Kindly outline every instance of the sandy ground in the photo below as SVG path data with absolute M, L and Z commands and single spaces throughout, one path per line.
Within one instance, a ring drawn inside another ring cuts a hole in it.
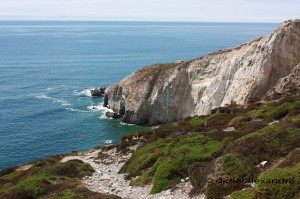
M 176 190 L 167 190 L 154 195 L 150 195 L 151 185 L 135 187 L 133 186 L 129 186 L 130 182 L 124 179 L 125 174 L 118 174 L 118 172 L 125 162 L 130 158 L 131 154 L 126 155 L 122 155 L 116 152 L 116 150 L 114 149 L 104 152 L 100 149 L 98 150 L 92 150 L 82 153 L 77 156 L 68 156 L 63 158 L 62 161 L 63 162 L 74 159 L 78 159 L 88 163 L 95 169 L 95 171 L 92 176 L 88 176 L 83 178 L 83 182 L 86 186 L 88 188 L 93 191 L 103 193 L 107 193 L 117 195 L 123 198 L 130 199 L 186 199 L 191 198 L 188 194 L 192 187 L 191 182 L 185 182 L 178 184 Z M 98 159 L 97 157 L 99 152 L 100 152 L 110 155 L 106 158 Z M 196 196 L 192 198 L 204 199 L 204 196 Z

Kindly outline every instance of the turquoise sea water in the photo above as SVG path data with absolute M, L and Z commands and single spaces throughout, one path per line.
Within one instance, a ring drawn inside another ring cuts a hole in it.
M 105 110 L 101 106 L 103 99 L 89 97 L 87 89 L 103 86 L 108 86 L 120 80 L 142 66 L 155 63 L 172 62 L 178 60 L 194 58 L 221 49 L 238 45 L 270 32 L 275 29 L 278 24 L 230 23 L 169 23 L 147 22 L 68 22 L 0 21 L 0 169 L 10 166 L 27 163 L 28 161 L 74 150 L 82 151 L 108 142 L 117 143 L 124 134 L 144 129 L 144 127 L 121 125 L 119 120 L 108 120 L 103 115 Z M 97 105 L 97 109 L 90 108 Z

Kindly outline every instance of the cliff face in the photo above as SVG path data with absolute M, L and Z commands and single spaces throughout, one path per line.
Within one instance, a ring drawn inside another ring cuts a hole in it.
M 271 34 L 261 37 L 237 47 L 223 50 L 193 60 L 170 64 L 159 64 L 145 67 L 135 72 L 121 81 L 109 87 L 106 91 L 104 105 L 108 106 L 116 112 L 124 116 L 124 122 L 128 123 L 145 124 L 155 124 L 164 123 L 196 115 L 201 115 L 209 113 L 211 109 L 233 103 L 242 104 L 252 97 L 263 99 L 267 92 L 270 96 L 271 90 L 277 90 L 283 78 L 288 76 L 292 78 L 293 69 L 300 63 L 300 20 L 291 20 L 283 23 Z

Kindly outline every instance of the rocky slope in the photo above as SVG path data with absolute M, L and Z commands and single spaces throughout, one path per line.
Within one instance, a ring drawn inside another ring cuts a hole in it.
M 298 85 L 300 79 L 294 80 L 293 72 L 297 69 L 293 69 L 300 63 L 300 19 L 283 22 L 272 34 L 261 37 L 237 47 L 223 50 L 192 60 L 169 64 L 159 64 L 145 67 L 135 72 L 121 81 L 109 87 L 106 91 L 104 105 L 109 107 L 117 113 L 124 115 L 123 121 L 127 123 L 146 124 L 158 124 L 182 119 L 190 116 L 207 114 L 214 108 L 234 103 L 243 104 L 251 98 L 273 98 L 275 92 L 285 96 L 286 92 L 298 93 L 297 88 L 291 92 L 286 88 L 289 84 Z M 285 83 L 284 76 L 291 83 Z

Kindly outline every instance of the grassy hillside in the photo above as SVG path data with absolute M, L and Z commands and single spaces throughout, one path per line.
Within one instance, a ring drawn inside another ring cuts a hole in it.
M 168 124 L 151 131 L 138 133 L 139 137 L 146 141 L 133 155 L 129 161 L 124 165 L 120 172 L 127 173 L 127 178 L 131 180 L 131 186 L 137 186 L 153 183 L 151 193 L 156 193 L 171 188 L 188 177 L 194 188 L 191 194 L 205 192 L 207 198 L 222 198 L 231 194 L 233 198 L 297 198 L 300 193 L 299 157 L 300 139 L 300 97 L 295 97 L 276 102 L 264 103 L 258 102 L 243 106 L 233 105 L 216 109 L 210 115 L 187 118 L 183 121 Z M 218 179 L 245 179 L 284 178 L 294 179 L 295 183 L 282 184 L 276 183 L 262 184 L 258 183 L 252 188 L 248 183 L 219 183 Z M 118 146 L 119 150 L 125 149 L 135 135 L 127 135 Z M 262 161 L 268 161 L 264 166 L 258 166 Z M 279 169 L 280 163 L 287 162 Z
M 151 192 L 153 194 L 172 188 L 182 181 L 189 180 L 193 186 L 190 195 L 204 193 L 208 199 L 217 199 L 229 196 L 234 199 L 265 199 L 300 198 L 300 96 L 279 101 L 266 103 L 256 102 L 241 106 L 233 104 L 229 106 L 214 109 L 210 115 L 190 117 L 183 120 L 164 125 L 150 131 L 135 133 L 123 137 L 119 145 L 110 146 L 110 148 L 116 147 L 119 152 L 124 153 L 133 152 L 132 156 L 121 169 L 119 173 L 125 173 L 127 179 L 131 181 L 130 186 L 141 186 L 145 184 L 153 184 Z M 80 161 L 59 162 L 63 156 L 56 156 L 47 159 L 30 163 L 30 168 L 23 170 L 10 168 L 0 171 L 0 198 L 118 198 L 115 196 L 96 193 L 90 191 L 82 185 L 80 180 L 84 176 L 93 174 L 93 167 Z M 133 151 L 131 146 L 139 144 L 137 151 Z M 250 184 L 250 179 L 259 181 L 255 184 Z M 279 183 L 281 179 L 288 180 L 288 183 Z M 231 179 L 235 182 L 225 182 Z

